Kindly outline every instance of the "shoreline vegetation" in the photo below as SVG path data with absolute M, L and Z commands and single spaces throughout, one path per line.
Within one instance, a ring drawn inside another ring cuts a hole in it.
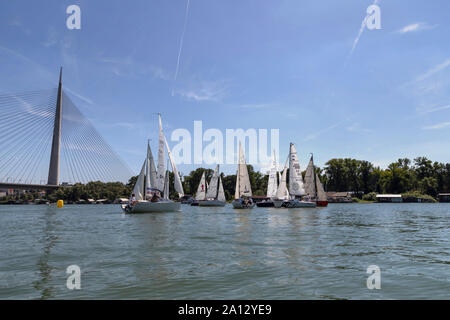
M 352 192 L 353 202 L 364 203 L 376 202 L 376 194 L 402 194 L 402 198 L 420 198 L 427 202 L 436 202 L 438 193 L 450 191 L 450 163 L 433 162 L 425 157 L 417 157 L 413 161 L 407 158 L 400 159 L 390 164 L 385 170 L 375 166 L 368 161 L 345 158 L 337 158 L 329 160 L 323 168 L 316 167 L 318 175 L 324 186 L 326 191 L 343 192 Z M 111 203 L 120 198 L 129 198 L 137 178 L 135 176 L 130 178 L 127 184 L 119 182 L 110 182 L 106 183 L 98 181 L 85 184 L 77 183 L 67 188 L 61 188 L 54 192 L 44 195 L 39 193 L 39 190 L 25 192 L 0 198 L 0 204 L 21 204 L 40 202 L 55 202 L 60 199 L 69 204 L 83 202 Z M 213 173 L 212 169 L 198 168 L 183 177 L 183 187 L 187 195 L 194 195 L 203 173 L 205 170 L 206 180 L 210 179 Z M 268 175 L 254 170 L 253 165 L 247 165 L 254 196 L 265 196 L 268 182 Z M 225 175 L 221 173 L 224 190 L 227 201 L 233 200 L 236 179 L 236 175 Z M 171 171 L 170 176 L 170 185 L 173 185 L 174 177 Z M 171 198 L 176 198 L 176 192 L 172 189 Z M 304 178 L 305 171 L 302 172 Z

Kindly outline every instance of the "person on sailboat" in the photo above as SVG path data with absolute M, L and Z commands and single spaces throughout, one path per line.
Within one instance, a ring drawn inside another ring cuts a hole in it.
M 159 202 L 159 198 L 156 192 L 155 192 L 152 197 L 150 201 L 153 202 Z
M 133 193 L 130 198 L 129 201 L 128 206 L 129 204 L 130 209 L 131 208 L 135 205 L 136 201 L 135 194 Z

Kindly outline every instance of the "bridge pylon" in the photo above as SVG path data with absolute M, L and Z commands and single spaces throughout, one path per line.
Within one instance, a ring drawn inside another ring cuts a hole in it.
M 60 157 L 61 129 L 62 115 L 62 66 L 60 70 L 56 107 L 54 123 L 52 144 L 47 184 L 50 185 L 59 185 L 59 179 Z

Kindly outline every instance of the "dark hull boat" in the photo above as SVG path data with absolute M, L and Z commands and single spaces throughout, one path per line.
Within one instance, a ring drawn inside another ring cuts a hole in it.
M 270 200 L 268 201 L 263 201 L 256 203 L 256 206 L 259 207 L 274 207 L 274 202 Z

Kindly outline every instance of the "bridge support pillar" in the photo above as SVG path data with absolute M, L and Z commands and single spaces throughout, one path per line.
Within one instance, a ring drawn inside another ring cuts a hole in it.
M 53 136 L 51 152 L 50 161 L 49 167 L 48 180 L 47 184 L 52 185 L 58 185 L 59 183 L 60 152 L 61 133 L 62 111 L 62 66 L 60 69 L 60 73 L 58 89 L 57 98 L 56 109 L 54 123 Z

